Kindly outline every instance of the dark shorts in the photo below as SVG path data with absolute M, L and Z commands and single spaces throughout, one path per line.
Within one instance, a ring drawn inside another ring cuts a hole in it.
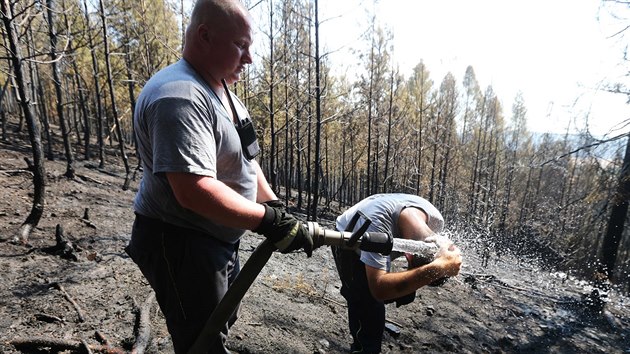
M 125 250 L 137 265 L 155 292 L 160 308 L 166 319 L 167 326 L 173 342 L 176 353 L 186 353 L 195 341 L 213 311 L 240 270 L 238 251 L 238 244 L 225 243 L 202 232 L 173 225 L 158 220 L 137 215 L 134 223 L 130 242 Z M 238 308 L 213 343 L 210 353 L 228 353 L 225 344 L 229 327 L 236 321 Z

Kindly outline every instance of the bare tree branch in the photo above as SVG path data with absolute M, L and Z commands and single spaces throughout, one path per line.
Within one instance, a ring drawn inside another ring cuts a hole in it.
M 608 139 L 602 140 L 597 139 L 593 143 L 581 146 L 576 149 L 561 155 L 557 156 L 550 160 L 548 160 L 543 163 L 539 165 L 541 167 L 552 162 L 556 162 L 560 159 L 565 157 L 590 148 L 599 146 L 600 145 L 611 142 L 630 136 L 630 133 L 624 133 Z

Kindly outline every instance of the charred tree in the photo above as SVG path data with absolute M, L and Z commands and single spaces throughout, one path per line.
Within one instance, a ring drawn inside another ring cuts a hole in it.
M 372 144 L 373 116 L 372 112 L 373 98 L 373 86 L 375 67 L 374 60 L 375 62 L 374 45 L 374 40 L 372 40 L 372 45 L 370 51 L 370 64 L 369 77 L 367 101 L 367 164 L 366 169 L 367 181 L 366 190 L 368 194 L 371 194 L 372 188 L 372 177 L 371 173 L 372 167 Z M 372 34 L 374 31 L 374 18 L 372 21 Z
M 300 130 L 301 129 L 300 118 L 301 120 L 303 106 L 300 106 L 300 90 L 294 90 L 296 99 L 295 118 L 295 131 L 294 136 L 296 156 L 295 167 L 295 171 L 297 191 L 297 200 L 296 205 L 299 211 L 302 208 L 303 200 L 302 194 L 303 190 L 302 175 L 303 177 L 302 164 L 302 152 L 303 148 Z M 301 65 L 295 65 L 295 79 L 296 87 L 299 87 L 301 72 Z M 295 56 L 297 63 L 300 55 L 300 45 L 295 45 Z M 300 32 L 296 30 L 296 42 L 299 42 L 299 36 Z
M 90 49 L 92 64 L 94 84 L 94 93 L 97 112 L 96 111 L 97 132 L 96 130 L 99 155 L 99 166 L 100 168 L 104 167 L 104 143 L 103 139 L 104 133 L 103 124 L 104 116 L 101 102 L 102 102 L 99 79 L 99 70 L 98 61 L 96 55 L 96 48 L 92 34 L 87 4 L 87 0 L 84 0 L 84 13 L 86 20 L 87 34 L 88 44 Z M 90 153 L 86 150 L 86 158 L 90 158 Z
M 83 125 L 84 160 L 88 160 L 90 155 L 90 146 L 91 126 L 89 118 L 88 106 L 86 98 L 84 94 L 85 89 L 84 85 L 84 81 L 80 73 L 76 58 L 72 57 L 71 62 L 73 71 L 74 81 L 75 81 L 78 95 L 78 102 L 82 117 Z M 63 15 L 66 28 L 70 28 L 70 23 L 64 7 Z M 74 46 L 72 38 L 69 38 L 68 47 L 69 45 L 69 52 L 74 53 Z
M 390 74 L 389 101 L 388 104 L 388 119 L 386 139 L 386 143 L 384 175 L 382 190 L 383 193 L 387 193 L 389 190 L 388 185 L 391 184 L 391 179 L 393 178 L 389 173 L 389 163 L 391 150 L 392 140 L 393 113 L 394 107 L 393 103 L 394 93 L 394 79 L 395 73 L 392 67 Z
M 275 116 L 274 97 L 275 75 L 274 39 L 273 30 L 273 17 L 274 13 L 273 6 L 273 1 L 270 1 L 269 22 L 269 40 L 270 46 L 269 69 L 269 76 L 270 78 L 268 95 L 269 99 L 270 136 L 271 140 L 269 170 L 270 181 L 271 187 L 274 191 L 278 191 L 277 146 L 277 142 Z
M 305 160 L 306 168 L 306 199 L 307 219 L 311 220 L 309 211 L 313 209 L 311 208 L 312 192 L 311 154 L 312 150 L 312 78 L 312 68 L 313 56 L 310 54 L 312 50 L 312 42 L 313 44 L 310 28 L 308 33 L 308 51 L 307 82 L 307 100 L 306 104 L 307 110 L 307 145 L 306 162 Z
M 609 278 L 613 278 L 618 251 L 619 246 L 624 228 L 628 210 L 630 195 L 630 135 L 627 143 L 622 167 L 616 192 L 614 196 L 612 209 L 603 241 L 600 259 L 604 274 Z
M 518 153 L 523 149 L 521 139 L 527 139 L 526 120 L 527 110 L 525 106 L 522 94 L 518 93 L 512 107 L 512 133 L 507 145 L 505 162 L 506 174 L 504 184 L 503 198 L 499 220 L 498 231 L 503 236 L 507 229 L 507 220 L 511 208 L 512 200 L 516 198 L 515 190 L 516 172 L 517 168 L 520 163 Z
M 61 130 L 66 160 L 66 171 L 64 175 L 68 178 L 72 179 L 75 177 L 75 173 L 73 163 L 73 157 L 72 148 L 69 139 L 69 133 L 64 110 L 64 98 L 61 83 L 61 76 L 59 66 L 61 58 L 58 54 L 57 49 L 57 36 L 53 14 L 54 13 L 53 8 L 54 5 L 53 0 L 46 0 L 47 16 L 49 30 L 50 50 L 49 57 L 50 55 L 53 78 L 53 84 L 55 89 L 56 101 L 56 108 Z
M 438 204 L 435 202 L 436 192 L 436 184 L 438 164 L 438 147 L 440 130 L 442 126 L 441 117 L 442 119 L 442 114 L 439 109 L 439 103 L 436 108 L 432 108 L 432 111 L 436 110 L 438 112 L 433 112 L 431 115 L 431 121 L 434 123 L 430 126 L 433 130 L 432 152 L 430 172 L 430 178 L 428 195 L 428 199 L 431 203 Z
M 124 142 L 120 121 L 117 110 L 113 80 L 110 59 L 110 54 L 108 42 L 107 25 L 107 18 L 104 7 L 103 0 L 99 0 L 100 14 L 102 22 L 103 39 L 104 43 L 105 59 L 106 70 L 110 96 L 115 127 L 118 139 L 119 147 L 126 174 L 122 189 L 126 190 L 129 188 L 131 172 L 127 156 L 125 151 Z
M 54 159 L 53 145 L 45 97 L 44 87 L 40 76 L 38 67 L 34 61 L 29 61 L 29 71 L 31 86 L 32 96 L 38 109 L 35 110 L 39 113 L 40 122 L 43 124 L 43 133 L 45 137 L 46 144 L 45 148 L 45 156 L 49 161 L 53 161 Z M 29 43 L 35 43 L 32 27 L 29 27 L 26 34 Z M 27 53 L 28 57 L 35 57 L 34 50 L 31 46 L 26 46 Z
M 320 61 L 321 59 L 319 55 L 319 19 L 318 0 L 315 0 L 315 8 L 314 10 L 315 20 L 314 24 L 315 28 L 315 91 L 316 124 L 315 141 L 315 157 L 314 162 L 315 168 L 313 186 L 313 198 L 311 206 L 311 212 L 312 220 L 317 220 L 317 209 L 319 201 L 319 183 L 321 171 L 321 129 L 322 125 L 321 114 L 321 104 Z
M 32 207 L 30 212 L 26 219 L 21 226 L 19 235 L 15 237 L 15 241 L 27 242 L 31 232 L 38 224 L 43 214 L 45 201 L 45 171 L 39 123 L 31 108 L 31 102 L 27 96 L 25 79 L 22 65 L 24 58 L 22 57 L 14 15 L 14 3 L 9 0 L 2 0 L 0 3 L 1 13 L 0 15 L 4 25 L 10 51 L 10 57 L 17 86 L 18 96 L 21 108 L 27 125 L 33 156 L 33 163 L 32 167 L 34 192 Z
M 292 184 L 291 176 L 292 166 L 292 157 L 293 155 L 290 149 L 290 134 L 289 123 L 290 119 L 289 108 L 289 89 L 290 77 L 289 73 L 290 67 L 289 62 L 289 27 L 288 14 L 290 10 L 287 7 L 287 3 L 283 7 L 283 44 L 282 48 L 283 56 L 283 74 L 285 79 L 284 88 L 284 114 L 285 118 L 284 145 L 284 177 L 285 199 L 285 205 L 289 206 L 289 201 L 291 196 Z
M 129 29 L 125 22 L 124 30 L 125 40 L 124 46 L 125 50 L 125 63 L 127 79 L 127 85 L 129 100 L 131 107 L 130 113 L 131 111 L 132 134 L 133 138 L 134 146 L 137 146 L 135 139 L 135 134 L 133 134 L 134 126 L 134 118 L 136 101 L 135 100 L 135 80 L 133 76 L 132 54 L 131 45 L 132 38 L 131 38 Z M 137 169 L 141 168 L 141 161 L 138 155 L 138 162 Z
M 431 82 L 429 78 L 429 74 L 424 63 L 422 61 L 414 67 L 412 75 L 408 81 L 407 90 L 409 99 L 411 102 L 411 116 L 415 118 L 416 122 L 409 122 L 413 124 L 412 128 L 415 132 L 415 138 L 413 143 L 415 149 L 414 164 L 414 185 L 415 193 L 420 195 L 424 192 L 422 188 L 423 164 L 424 138 L 423 134 L 425 127 L 425 123 L 424 118 L 427 111 L 426 99 L 431 88 Z
M 0 103 L 1 133 L 1 138 L 4 142 L 7 138 L 6 133 L 6 125 L 7 121 L 5 111 L 5 106 L 3 103 L 6 96 L 7 90 L 10 80 L 7 78 L 2 86 L 2 88 L 0 91 Z

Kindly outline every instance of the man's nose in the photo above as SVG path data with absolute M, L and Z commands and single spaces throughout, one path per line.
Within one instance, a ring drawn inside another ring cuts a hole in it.
M 250 64 L 253 62 L 252 59 L 251 54 L 249 49 L 247 49 L 243 54 L 242 58 L 242 62 L 247 63 L 245 64 Z

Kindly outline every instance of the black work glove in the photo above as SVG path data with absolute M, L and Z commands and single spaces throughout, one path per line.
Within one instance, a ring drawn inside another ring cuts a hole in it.
M 307 256 L 311 258 L 313 247 L 313 240 L 306 227 L 298 220 L 293 216 L 285 211 L 281 202 L 275 200 L 262 203 L 265 208 L 265 214 L 261 223 L 257 228 L 252 231 L 263 235 L 275 245 L 281 253 L 288 253 L 296 250 L 303 249 Z
M 264 202 L 263 204 L 273 208 L 278 208 L 284 211 L 286 208 L 285 204 L 279 199 L 275 199 L 277 200 L 272 200 Z

